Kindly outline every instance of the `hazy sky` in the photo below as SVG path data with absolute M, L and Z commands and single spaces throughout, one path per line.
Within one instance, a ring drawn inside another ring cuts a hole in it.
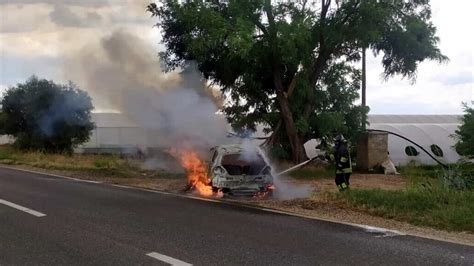
M 85 89 L 86 85 L 74 79 L 75 59 L 82 51 L 99 43 L 100 39 L 121 28 L 134 34 L 150 47 L 146 52 L 150 58 L 156 57 L 159 47 L 160 36 L 158 30 L 152 27 L 156 20 L 150 17 L 145 11 L 147 0 L 25 0 L 0 0 L 0 92 L 9 86 L 23 81 L 33 74 L 45 78 L 63 82 L 71 78 L 81 87 Z M 474 0 L 432 0 L 433 20 L 438 29 L 441 51 L 450 58 L 450 63 L 441 65 L 431 62 L 423 62 L 419 68 L 417 82 L 412 86 L 408 80 L 395 77 L 386 82 L 381 79 L 382 70 L 379 59 L 370 54 L 368 59 L 367 88 L 367 102 L 371 109 L 371 114 L 454 114 L 462 112 L 461 102 L 469 102 L 474 100 L 473 64 L 474 46 L 472 30 L 473 20 Z

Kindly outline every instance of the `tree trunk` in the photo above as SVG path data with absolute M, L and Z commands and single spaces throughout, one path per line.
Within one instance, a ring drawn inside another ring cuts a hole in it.
M 284 95 L 283 91 L 277 91 L 277 97 L 280 107 L 280 111 L 287 135 L 292 151 L 292 159 L 294 163 L 299 163 L 307 160 L 307 158 L 303 143 L 297 133 L 291 110 L 290 111 L 288 100 Z

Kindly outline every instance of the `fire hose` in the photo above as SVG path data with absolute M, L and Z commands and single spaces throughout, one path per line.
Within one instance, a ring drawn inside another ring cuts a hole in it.
M 276 174 L 278 176 L 282 175 L 289 172 L 304 166 L 305 165 L 317 159 L 319 159 L 319 157 L 317 156 L 315 157 L 314 157 L 301 163 L 287 169 L 283 171 Z

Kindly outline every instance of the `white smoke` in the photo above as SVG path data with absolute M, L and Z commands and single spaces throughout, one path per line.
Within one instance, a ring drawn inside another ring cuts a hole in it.
M 243 139 L 241 143 L 241 147 L 243 148 L 241 158 L 246 161 L 255 161 L 259 153 L 261 155 L 266 164 L 270 166 L 272 170 L 271 173 L 273 177 L 273 181 L 275 188 L 273 193 L 273 197 L 277 199 L 286 200 L 298 198 L 305 198 L 310 196 L 313 190 L 311 186 L 306 184 L 297 184 L 286 181 L 279 175 L 275 172 L 275 168 L 272 164 L 271 160 L 267 156 L 266 152 L 259 147 L 256 142 L 249 139 Z
M 148 135 L 154 135 L 156 141 L 153 145 L 160 147 L 192 148 L 201 152 L 208 151 L 209 147 L 223 143 L 225 140 L 227 125 L 223 116 L 217 114 L 218 110 L 217 100 L 206 86 L 200 75 L 192 64 L 183 72 L 163 73 L 160 67 L 160 63 L 157 55 L 149 45 L 131 33 L 124 30 L 119 30 L 103 37 L 97 45 L 92 44 L 84 48 L 80 53 L 69 58 L 72 72 L 76 79 L 81 81 L 97 102 L 102 106 L 119 111 L 148 132 Z

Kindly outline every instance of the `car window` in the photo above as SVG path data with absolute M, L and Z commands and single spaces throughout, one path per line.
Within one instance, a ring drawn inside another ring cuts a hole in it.
M 230 175 L 256 175 L 260 174 L 263 169 L 265 168 L 266 164 L 262 157 L 258 154 L 250 159 L 247 158 L 241 154 L 227 154 L 222 157 L 221 165 L 223 166 Z

